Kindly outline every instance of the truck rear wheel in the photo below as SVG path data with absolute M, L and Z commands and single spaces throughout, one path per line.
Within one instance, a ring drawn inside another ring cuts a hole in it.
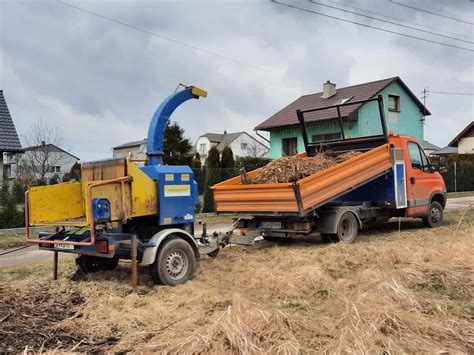
M 173 239 L 165 240 L 158 250 L 155 262 L 150 267 L 150 274 L 155 284 L 159 284 L 173 286 L 184 283 L 194 276 L 196 266 L 195 255 L 190 243 L 180 238 L 175 238 Z
M 425 227 L 433 228 L 437 227 L 441 225 L 443 220 L 443 208 L 441 204 L 437 201 L 432 201 L 429 207 L 428 214 L 424 218 L 423 216 L 422 221 Z
M 118 258 L 109 258 L 101 257 L 86 255 L 81 255 L 75 259 L 76 264 L 81 271 L 85 273 L 92 273 L 100 271 L 108 271 L 113 270 L 117 267 L 119 260 Z
M 333 234 L 325 233 L 321 233 L 321 237 L 324 242 L 336 242 L 340 241 L 344 243 L 353 243 L 357 237 L 359 226 L 357 219 L 353 213 L 349 212 L 344 212 L 340 218 L 337 227 L 337 233 Z

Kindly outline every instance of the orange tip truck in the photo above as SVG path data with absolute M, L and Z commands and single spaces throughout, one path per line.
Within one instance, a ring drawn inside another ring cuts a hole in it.
M 230 242 L 251 244 L 257 235 L 269 240 L 279 240 L 302 236 L 320 236 L 325 240 L 352 243 L 364 225 L 385 221 L 392 217 L 406 217 L 421 218 L 426 227 L 438 227 L 442 222 L 444 208 L 446 204 L 446 187 L 440 172 L 447 168 L 444 160 L 437 167 L 430 164 L 423 150 L 415 138 L 391 134 L 387 130 L 384 114 L 382 95 L 372 99 L 345 104 L 331 106 L 330 109 L 337 109 L 342 139 L 315 143 L 309 141 L 305 121 L 305 115 L 316 111 L 328 109 L 330 107 L 302 111 L 298 110 L 297 114 L 306 150 L 301 156 L 314 156 L 316 152 L 327 151 L 336 152 L 358 151 L 362 154 L 293 183 L 242 184 L 240 176 L 221 182 L 212 187 L 217 213 L 236 213 L 240 218 L 237 225 L 247 237 L 241 236 L 232 236 Z M 377 103 L 382 132 L 377 135 L 353 138 L 345 137 L 340 108 L 344 106 L 367 103 L 373 101 Z M 261 168 L 247 173 L 250 180 L 261 172 Z

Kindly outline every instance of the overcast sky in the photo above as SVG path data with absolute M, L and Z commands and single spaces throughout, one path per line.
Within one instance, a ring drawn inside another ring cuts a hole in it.
M 65 0 L 69 3 L 188 45 L 184 45 L 138 31 L 78 10 L 54 0 L 18 1 L 0 0 L 0 82 L 19 135 L 26 134 L 38 117 L 60 124 L 71 152 L 85 160 L 111 157 L 111 146 L 146 137 L 149 121 L 159 103 L 176 89 L 178 82 L 201 87 L 209 92 L 208 98 L 187 102 L 176 111 L 173 117 L 193 140 L 205 132 L 248 131 L 301 95 L 322 91 L 322 82 L 330 80 L 340 87 L 399 75 L 418 97 L 425 86 L 434 91 L 474 93 L 473 52 L 402 37 L 288 8 L 268 1 L 91 1 Z M 410 9 L 384 0 L 317 0 L 340 8 L 344 3 L 402 20 L 408 25 L 474 42 L 474 26 L 461 22 Z M 444 146 L 473 119 L 473 96 L 433 94 L 427 98 L 427 106 L 432 112 L 425 125 L 425 137 L 434 144 Z M 280 0 L 286 3 L 355 21 L 470 49 L 474 48 L 473 44 L 410 30 L 297 0 Z M 467 0 L 397 0 L 397 1 L 474 23 L 474 3 Z

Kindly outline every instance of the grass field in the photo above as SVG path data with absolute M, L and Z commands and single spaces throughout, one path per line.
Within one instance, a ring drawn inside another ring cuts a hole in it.
M 50 263 L 3 268 L 0 276 L 0 351 L 93 351 L 178 352 L 247 354 L 252 353 L 389 353 L 450 352 L 473 353 L 474 349 L 474 255 L 474 215 L 473 211 L 462 214 L 447 214 L 444 226 L 437 229 L 423 229 L 419 221 L 402 221 L 400 230 L 396 220 L 381 227 L 365 230 L 355 244 L 322 244 L 317 241 L 300 241 L 289 244 L 278 244 L 262 241 L 251 247 L 225 248 L 216 259 L 201 260 L 195 280 L 175 288 L 153 286 L 146 269 L 140 270 L 139 288 L 134 292 L 129 285 L 129 263 L 120 263 L 118 270 L 90 275 L 81 280 L 71 280 L 75 268 L 72 260 L 60 260 L 60 280 L 52 282 Z

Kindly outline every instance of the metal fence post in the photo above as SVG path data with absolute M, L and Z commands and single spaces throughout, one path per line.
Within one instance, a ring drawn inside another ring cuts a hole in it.
M 457 163 L 458 162 L 454 161 L 454 192 L 457 192 Z
M 137 240 L 137 236 L 134 234 L 131 239 L 131 269 L 132 267 L 131 274 L 131 279 L 132 287 L 135 289 L 137 286 Z

